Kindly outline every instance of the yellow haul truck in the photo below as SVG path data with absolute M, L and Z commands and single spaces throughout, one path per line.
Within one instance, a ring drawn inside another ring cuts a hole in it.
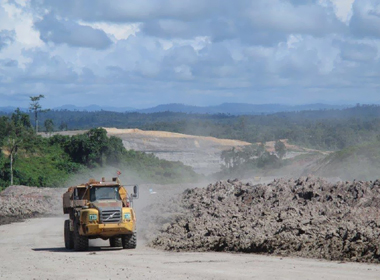
M 89 245 L 89 239 L 101 238 L 109 241 L 111 247 L 122 247 L 125 249 L 132 249 L 136 248 L 136 216 L 132 206 L 133 199 L 138 199 L 138 186 L 133 186 L 133 193 L 129 197 L 125 188 L 121 185 L 119 180 L 115 178 L 108 182 L 103 177 L 102 181 L 97 181 L 90 179 L 88 183 L 68 188 L 68 190 L 63 196 L 63 212 L 69 215 L 69 219 L 64 221 L 64 240 L 66 249 L 73 249 L 77 251 L 87 250 Z

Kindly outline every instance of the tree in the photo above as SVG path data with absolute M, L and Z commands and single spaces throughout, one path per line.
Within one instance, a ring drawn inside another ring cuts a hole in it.
M 50 119 L 46 119 L 44 123 L 45 131 L 45 132 L 50 134 L 50 133 L 54 131 L 54 124 L 52 120 Z
M 77 163 L 83 164 L 90 168 L 102 166 L 109 161 L 113 163 L 121 162 L 122 157 L 122 153 L 124 153 L 125 149 L 121 140 L 115 137 L 107 138 L 107 131 L 101 127 L 89 130 L 86 134 L 71 136 L 67 142 L 62 141 L 59 137 L 55 137 L 51 140 L 61 144 L 67 154 L 69 154 L 73 161 Z
M 59 129 L 60 131 L 64 131 L 68 130 L 68 126 L 66 122 L 61 122 L 60 126 L 59 124 Z
M 27 129 L 32 127 L 30 120 L 29 114 L 23 113 L 18 107 L 13 114 L 12 112 L 11 119 L 11 120 L 15 126 L 21 128 L 25 128 Z
M 275 149 L 276 153 L 281 160 L 286 154 L 286 147 L 284 143 L 282 141 L 278 140 L 277 140 L 275 144 Z
M 17 153 L 19 145 L 20 144 L 22 140 L 11 136 L 9 136 L 5 144 L 5 148 L 7 152 L 8 154 L 9 152 L 10 166 L 11 184 L 12 186 L 13 184 L 13 166 L 15 158 L 15 156 Z
M 35 132 L 38 133 L 38 113 L 41 113 L 49 111 L 51 109 L 44 109 L 44 111 L 39 103 L 40 99 L 44 98 L 44 95 L 41 95 L 41 94 L 37 96 L 30 96 L 31 101 L 29 109 L 30 109 L 30 111 L 34 113 L 35 125 Z

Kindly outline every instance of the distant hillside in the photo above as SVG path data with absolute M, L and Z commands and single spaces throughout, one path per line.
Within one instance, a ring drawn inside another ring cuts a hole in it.
M 83 106 L 79 106 L 68 104 L 57 107 L 52 108 L 50 109 L 59 111 L 63 110 L 72 111 L 77 111 L 82 112 L 80 111 L 93 112 L 100 111 L 121 112 L 119 113 L 127 112 L 136 111 L 136 109 L 132 107 L 121 107 L 103 106 L 95 105 Z M 0 107 L 0 112 L 5 113 L 10 113 L 14 112 L 17 108 L 18 107 L 11 106 L 7 106 L 5 107 Z M 24 112 L 28 112 L 30 110 L 27 108 L 20 108 L 20 110 Z
M 341 105 L 330 105 L 318 103 L 316 104 L 296 105 L 266 104 L 227 103 L 215 106 L 195 106 L 173 103 L 171 104 L 163 104 L 155 107 L 144 109 L 138 109 L 131 107 L 118 107 L 93 105 L 85 106 L 79 106 L 68 104 L 52 108 L 53 110 L 84 111 L 90 112 L 103 111 L 118 112 L 122 113 L 127 112 L 150 113 L 171 112 L 197 114 L 217 114 L 240 115 L 253 115 L 268 114 L 282 112 L 295 112 L 309 110 L 318 110 L 341 109 L 347 108 L 349 106 Z M 9 106 L 5 107 L 0 107 L 0 112 L 10 113 L 14 111 L 16 107 Z M 19 108 L 23 111 L 29 111 L 25 108 Z
M 92 104 L 92 105 L 82 107 L 73 105 L 64 105 L 59 107 L 55 107 L 54 110 L 60 110 L 79 111 L 85 111 L 92 112 L 104 110 L 103 111 L 119 112 L 123 113 L 122 112 L 134 111 L 137 109 L 130 107 L 119 107 L 105 106 L 101 106 Z
M 305 172 L 305 174 L 313 174 L 326 177 L 339 177 L 345 180 L 374 180 L 380 178 L 380 141 L 375 141 L 375 142 L 349 147 L 334 153 L 321 160 L 314 165 L 309 167 Z
M 203 107 L 199 106 L 193 106 L 182 104 L 178 104 L 174 103 L 172 104 L 167 104 L 161 105 L 151 108 L 140 110 L 137 112 L 144 113 L 150 113 L 167 112 L 165 111 L 174 112 L 186 113 L 207 114 L 219 114 L 242 115 L 255 115 L 268 113 L 287 112 L 297 111 L 312 110 L 337 109 L 343 109 L 349 106 L 337 105 L 318 104 L 296 105 L 266 104 L 257 104 L 235 103 L 224 103 L 220 105 L 214 106 L 207 106 Z
M 14 112 L 17 108 L 12 106 L 7 106 L 3 107 L 0 107 L 0 113 L 6 113 L 6 114 Z M 26 112 L 29 110 L 25 108 L 20 108 L 21 111 Z

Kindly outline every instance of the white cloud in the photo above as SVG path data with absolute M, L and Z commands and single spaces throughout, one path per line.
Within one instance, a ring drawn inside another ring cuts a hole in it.
M 132 1 L 78 0 L 18 0 L 10 1 L 0 0 L 0 98 L 10 104 L 19 103 L 23 97 L 36 93 L 42 93 L 56 103 L 69 103 L 71 97 L 79 104 L 85 105 L 90 100 L 98 100 L 99 104 L 106 102 L 116 102 L 109 105 L 147 106 L 165 102 L 215 103 L 233 101 L 254 102 L 292 102 L 299 97 L 299 103 L 315 101 L 317 92 L 319 101 L 325 99 L 331 101 L 344 99 L 341 88 L 346 86 L 347 100 L 354 100 L 355 88 L 361 88 L 361 99 L 373 100 L 374 89 L 380 85 L 377 78 L 380 74 L 380 45 L 379 20 L 380 10 L 378 0 L 235 0 L 163 0 L 159 3 L 155 0 Z
M 330 0 L 335 6 L 335 10 L 337 17 L 341 20 L 346 23 L 348 23 L 351 18 L 352 14 L 352 6 L 355 1 L 356 0 Z
M 132 35 L 135 36 L 138 31 L 139 33 L 140 29 L 140 24 L 138 23 L 123 23 L 115 24 L 117 23 L 97 22 L 86 22 L 80 21 L 79 23 L 82 25 L 89 26 L 96 29 L 100 29 L 114 37 L 114 41 L 125 39 Z
M 30 48 L 42 46 L 43 42 L 39 38 L 39 33 L 33 29 L 33 14 L 24 9 L 28 9 L 27 6 L 26 1 L 19 1 L 23 4 L 21 6 L 17 6 L 4 1 L 1 3 L 0 1 L 0 29 L 14 30 L 17 36 L 16 40 L 26 48 Z

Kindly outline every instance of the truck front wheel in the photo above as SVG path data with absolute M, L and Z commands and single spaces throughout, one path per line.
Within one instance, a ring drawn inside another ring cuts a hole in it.
M 65 248 L 68 249 L 73 249 L 74 247 L 74 240 L 73 233 L 74 232 L 70 231 L 70 220 L 65 220 L 64 225 L 64 236 Z
M 122 242 L 121 238 L 112 237 L 109 239 L 110 247 L 122 247 Z
M 133 232 L 133 234 L 123 235 L 121 241 L 122 239 L 122 243 L 123 249 L 135 249 L 136 247 L 137 242 L 136 237 L 136 232 Z
M 81 226 L 77 223 L 75 223 L 74 226 L 74 250 L 77 251 L 83 251 L 87 250 L 89 246 L 89 242 L 88 237 L 84 236 L 81 236 L 79 233 L 79 226 Z

